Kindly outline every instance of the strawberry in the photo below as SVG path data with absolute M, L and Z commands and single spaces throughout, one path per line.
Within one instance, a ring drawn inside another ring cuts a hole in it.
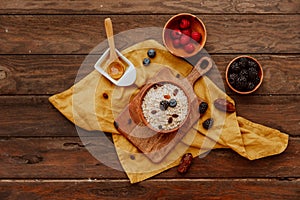
M 181 37 L 182 33 L 179 29 L 175 29 L 171 31 L 171 36 L 173 39 L 177 39 Z
M 172 42 L 174 47 L 176 48 L 180 47 L 180 39 L 174 39 Z
M 191 31 L 192 33 L 191 29 L 183 29 L 185 30 L 181 30 L 182 34 L 184 34 L 188 36 L 191 36 Z
M 194 45 L 192 43 L 188 43 L 188 44 L 184 46 L 184 50 L 188 53 L 192 53 L 195 49 Z
M 189 43 L 190 41 L 190 37 L 186 35 L 182 35 L 180 39 L 180 43 L 181 45 L 185 45 Z
M 184 18 L 182 18 L 179 25 L 181 29 L 186 29 L 190 27 L 190 21 L 188 19 Z
M 202 35 L 198 32 L 193 31 L 191 34 L 191 38 L 197 42 L 200 42 L 201 36 Z

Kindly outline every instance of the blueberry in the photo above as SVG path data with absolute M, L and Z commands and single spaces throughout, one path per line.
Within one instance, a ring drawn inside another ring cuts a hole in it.
M 144 66 L 148 66 L 150 63 L 151 62 L 149 58 L 144 58 L 143 63 Z
M 207 130 L 211 128 L 213 126 L 214 120 L 211 118 L 210 118 L 206 120 L 202 123 L 203 128 Z
M 197 109 L 199 109 L 199 113 L 202 114 L 204 114 L 208 108 L 208 104 L 206 102 L 202 102 L 199 104 L 199 108 Z
M 162 100 L 160 103 L 160 109 L 163 111 L 167 110 L 168 106 L 169 106 L 169 102 L 165 100 Z
M 147 54 L 149 57 L 150 58 L 154 58 L 156 55 L 156 51 L 153 49 L 149 49 L 151 50 L 148 50 Z
M 177 103 L 178 102 L 174 99 L 171 99 L 169 102 L 169 106 L 172 107 L 176 107 Z

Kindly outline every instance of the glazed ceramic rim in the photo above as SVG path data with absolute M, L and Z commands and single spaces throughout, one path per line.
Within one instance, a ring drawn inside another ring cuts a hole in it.
M 227 65 L 225 75 L 226 82 L 230 89 L 237 93 L 242 94 L 249 94 L 254 92 L 259 88 L 262 83 L 264 75 L 263 74 L 263 69 L 261 65 L 257 60 L 257 59 L 254 58 L 248 55 L 243 55 L 236 57 L 230 61 L 231 62 Z M 251 60 L 255 61 L 258 65 L 260 70 L 259 73 L 260 81 L 253 90 L 249 91 L 240 91 L 236 89 L 229 83 L 228 78 L 228 74 L 229 68 L 233 62 L 235 62 L 237 59 L 242 58 L 242 57 L 251 59 Z

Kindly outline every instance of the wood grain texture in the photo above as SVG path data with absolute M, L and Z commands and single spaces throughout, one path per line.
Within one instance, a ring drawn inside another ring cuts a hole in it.
M 49 0 L 39 1 L 29 0 L 25 1 L 19 0 L 2 0 L 0 7 L 0 14 L 25 14 L 29 13 L 34 14 L 162 14 L 166 13 L 171 14 L 171 13 L 175 14 L 183 12 L 200 13 L 261 13 L 284 13 L 288 14 L 293 13 L 299 13 L 299 9 L 300 5 L 298 0 L 276 0 L 269 2 L 262 0 L 239 1 L 233 0 L 228 0 L 206 1 L 202 0 L 198 1 L 189 0 L 185 1 L 181 0 L 175 2 L 170 0 L 161 1 L 157 0 L 148 1 L 138 0 L 134 1 L 114 0 L 116 1 L 105 0 L 99 1 L 95 0 L 71 1 L 73 0 L 59 1 Z
M 0 54 L 88 54 L 95 46 L 104 41 L 106 37 L 103 22 L 106 16 L 100 15 L 0 15 L 0 22 Z M 206 26 L 208 34 L 207 42 L 205 46 L 206 50 L 210 53 L 300 53 L 299 29 L 300 25 L 300 15 L 198 15 L 203 21 Z M 115 33 L 122 33 L 123 40 L 128 43 L 134 41 L 143 40 L 148 37 L 153 37 L 161 40 L 161 33 L 156 31 L 152 32 L 132 34 L 131 29 L 151 27 L 158 27 L 162 28 L 171 15 L 115 15 L 111 16 L 114 26 Z
M 65 117 L 48 102 L 48 97 L 22 96 L 6 96 L 0 97 L 0 108 L 1 106 L 0 121 L 1 127 L 0 132 L 0 136 L 8 137 L 43 136 L 77 136 L 77 132 L 72 123 L 68 121 Z M 299 107 L 300 96 L 247 96 L 243 97 L 237 96 L 231 96 L 236 102 L 237 111 L 238 115 L 242 116 L 254 122 L 262 124 L 279 130 L 294 136 L 299 136 L 300 134 L 297 124 L 300 124 Z
M 1 146 L 0 153 L 0 177 L 4 179 L 77 179 L 85 178 L 108 179 L 128 179 L 120 166 L 115 150 L 108 145 L 103 135 L 94 133 L 89 142 L 84 146 L 79 137 L 53 138 L 22 138 L 0 139 Z M 175 178 L 177 179 L 188 178 L 283 178 L 291 177 L 296 178 L 300 178 L 300 160 L 298 159 L 298 154 L 300 142 L 300 138 L 291 138 L 288 147 L 282 154 L 252 161 L 247 160 L 231 150 L 212 150 L 205 158 L 195 158 L 187 174 L 184 175 L 178 174 L 176 166 L 152 178 L 170 179 Z M 95 137 L 102 137 L 101 141 L 97 141 Z M 94 157 L 92 155 L 100 155 L 99 160 Z M 94 151 L 87 151 L 92 148 Z
M 93 66 L 101 55 L 92 55 L 88 56 L 84 55 L 14 55 L 0 55 L 0 72 L 5 73 L 5 78 L 0 79 L 0 94 L 5 95 L 10 94 L 37 94 L 42 95 L 55 94 L 64 91 L 73 85 L 76 80 L 79 80 L 84 77 L 95 68 Z M 261 94 L 288 94 L 300 94 L 300 82 L 299 78 L 300 74 L 300 69 L 299 65 L 300 59 L 300 55 L 252 55 L 262 64 L 264 71 L 264 80 L 262 86 L 255 93 L 256 95 Z M 225 69 L 228 64 L 236 55 L 229 54 L 227 55 L 211 55 L 214 61 L 216 66 L 208 75 L 219 87 L 224 88 L 224 85 L 228 94 L 233 95 L 234 93 L 229 89 L 225 83 Z
M 132 185 L 127 181 L 120 180 L 112 181 L 94 181 L 90 182 L 86 180 L 58 181 L 33 181 L 23 182 L 22 180 L 14 181 L 1 181 L 0 186 L 3 190 L 0 193 L 0 198 L 9 200 L 14 199 L 51 199 L 55 200 L 66 199 L 84 199 L 88 200 L 101 199 L 184 199 L 241 199 L 285 199 L 296 200 L 299 196 L 299 192 L 300 181 L 297 179 L 290 181 L 280 181 L 264 179 L 259 181 L 253 180 L 232 180 L 230 179 L 222 180 L 200 179 L 192 180 L 187 179 L 185 180 L 173 180 L 167 181 L 163 180 L 147 181 L 137 184 Z
M 0 121 L 1 127 L 0 132 L 0 136 L 7 137 L 21 137 L 36 136 L 40 137 L 49 136 L 53 137 L 60 136 L 78 136 L 73 124 L 69 121 L 57 110 L 48 102 L 48 96 L 41 97 L 33 96 L 2 96 L 0 99 L 0 108 L 1 106 Z M 294 136 L 299 136 L 300 134 L 298 124 L 300 123 L 299 106 L 300 96 L 295 96 L 231 96 L 236 102 L 237 111 L 238 115 L 245 117 L 251 121 L 271 127 Z

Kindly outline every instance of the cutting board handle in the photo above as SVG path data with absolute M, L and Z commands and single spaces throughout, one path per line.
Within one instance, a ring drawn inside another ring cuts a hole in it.
M 187 77 L 187 80 L 193 85 L 199 78 L 205 74 L 212 68 L 213 64 L 211 57 L 205 56 L 198 61 L 190 73 Z

